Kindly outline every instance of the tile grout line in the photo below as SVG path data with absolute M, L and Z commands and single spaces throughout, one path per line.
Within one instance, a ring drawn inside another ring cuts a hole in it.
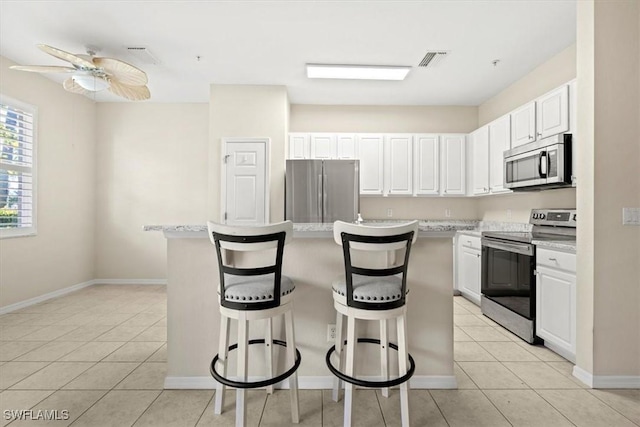
M 447 425 L 448 426 L 450 427 L 451 426 L 449 422 L 445 416 L 442 410 L 438 404 L 436 400 L 433 396 L 431 392 L 431 390 L 427 390 L 429 395 L 436 406 L 436 407 Z
M 198 425 L 209 407 L 209 406 L 215 397 L 217 390 L 218 389 L 214 389 L 213 395 L 211 397 L 207 402 L 203 410 L 200 415 L 196 421 L 194 425 L 194 427 Z
M 597 399 L 611 409 L 616 412 L 623 417 L 630 421 L 632 424 L 637 425 L 633 420 L 629 419 L 626 415 L 622 413 L 612 406 L 610 405 L 605 401 L 601 399 L 595 394 L 590 391 L 594 389 L 586 389 L 586 390 L 589 394 Z
M 164 390 L 161 390 L 158 394 L 142 413 L 136 418 L 134 422 L 129 425 L 132 427 L 144 416 L 144 415 L 159 398 L 164 392 Z

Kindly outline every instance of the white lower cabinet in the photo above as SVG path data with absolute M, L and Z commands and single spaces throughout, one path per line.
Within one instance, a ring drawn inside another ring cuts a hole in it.
M 575 363 L 576 341 L 576 255 L 568 253 L 538 248 L 536 253 L 537 257 L 536 272 L 536 335 L 543 339 L 547 347 L 569 360 Z
M 457 249 L 456 270 L 455 275 L 457 279 L 457 290 L 465 297 L 478 305 L 480 304 L 481 284 L 481 238 L 462 234 L 457 235 Z

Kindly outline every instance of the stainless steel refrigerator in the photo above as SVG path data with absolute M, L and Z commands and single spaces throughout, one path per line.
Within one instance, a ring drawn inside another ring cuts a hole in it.
M 285 218 L 296 223 L 311 223 L 332 222 L 339 220 L 351 222 L 355 220 L 359 212 L 359 160 L 286 160 L 286 173 Z

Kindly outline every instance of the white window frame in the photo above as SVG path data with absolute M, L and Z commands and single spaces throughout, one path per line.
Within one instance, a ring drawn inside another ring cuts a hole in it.
M 32 223 L 31 227 L 0 228 L 0 239 L 20 237 L 33 236 L 37 235 L 37 145 L 38 137 L 37 133 L 38 125 L 38 112 L 37 107 L 15 99 L 0 93 L 0 104 L 16 108 L 32 115 L 33 122 L 32 163 L 31 169 L 32 179 Z M 5 167 L 3 164 L 0 168 Z

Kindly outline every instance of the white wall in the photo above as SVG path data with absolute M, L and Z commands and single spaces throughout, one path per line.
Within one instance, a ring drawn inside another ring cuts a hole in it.
M 68 93 L 58 84 L 37 74 L 7 70 L 14 63 L 0 56 L 0 93 L 38 108 L 37 145 L 37 236 L 0 239 L 0 307 L 12 304 L 90 280 L 94 277 L 95 175 L 95 126 L 96 118 L 94 102 L 85 97 Z
M 205 104 L 103 103 L 98 105 L 96 184 L 96 262 L 95 277 L 99 279 L 166 279 L 166 241 L 160 232 L 142 232 L 143 224 L 203 224 L 208 218 L 206 213 L 207 193 L 209 106 Z

